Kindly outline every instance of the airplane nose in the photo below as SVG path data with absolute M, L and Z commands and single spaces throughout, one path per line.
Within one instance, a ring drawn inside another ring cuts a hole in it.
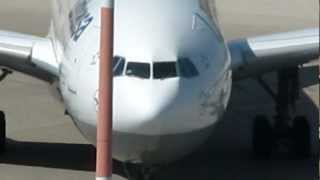
M 172 109 L 174 100 L 177 94 L 178 85 L 176 82 L 168 83 L 164 84 L 164 82 L 158 84 L 153 82 L 152 85 L 145 84 L 135 85 L 139 83 L 136 82 L 134 85 L 124 89 L 131 90 L 122 93 L 117 97 L 119 102 L 117 110 L 120 111 L 116 113 L 119 118 L 120 122 L 115 124 L 118 128 L 129 132 L 146 131 L 160 131 L 161 121 L 168 116 Z
M 139 112 L 140 116 L 139 118 L 143 121 L 148 122 L 146 121 L 151 121 L 155 119 L 165 110 L 166 106 L 169 102 L 167 101 L 169 101 L 168 97 L 163 97 L 161 98 L 153 96 L 154 97 L 147 96 L 149 97 L 145 97 L 142 101 L 144 103 L 141 103 L 137 110 Z
M 172 96 L 172 92 L 163 92 L 161 93 L 153 90 L 154 94 L 149 94 L 143 95 L 140 100 L 139 98 L 138 104 L 136 104 L 134 109 L 138 115 L 137 116 L 137 121 L 139 121 L 142 123 L 149 123 L 158 120 L 159 120 L 160 115 L 162 118 L 166 113 L 169 107 L 172 103 L 174 97 Z

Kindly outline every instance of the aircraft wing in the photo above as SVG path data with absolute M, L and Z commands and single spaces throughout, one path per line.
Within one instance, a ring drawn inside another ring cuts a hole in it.
M 3 69 L 8 69 L 21 72 L 35 77 L 43 80 L 50 81 L 54 78 L 58 76 L 59 68 L 59 63 L 57 62 L 55 53 L 53 47 L 52 41 L 48 38 L 44 38 L 12 32 L 6 31 L 0 31 L 0 67 Z
M 277 70 L 282 68 L 301 65 L 315 59 L 319 58 L 319 28 L 315 28 L 313 29 L 307 29 L 299 31 L 289 32 L 249 38 L 230 41 L 228 44 L 231 53 L 232 61 L 232 69 L 234 73 L 234 79 L 236 80 L 259 75 L 268 72 Z

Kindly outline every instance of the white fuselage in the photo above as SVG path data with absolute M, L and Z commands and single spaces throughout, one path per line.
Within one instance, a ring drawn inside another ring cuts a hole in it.
M 189 0 L 182 3 L 181 0 L 117 0 L 115 4 L 115 40 L 114 55 L 122 57 L 125 61 L 123 69 L 114 79 L 114 109 L 113 154 L 116 159 L 129 162 L 154 164 L 171 162 L 191 152 L 204 142 L 210 134 L 215 123 L 220 119 L 224 112 L 230 96 L 231 87 L 230 56 L 217 24 L 199 4 L 199 0 Z M 100 10 L 103 0 L 54 0 L 53 6 L 54 12 L 50 36 L 54 41 L 56 54 L 61 63 L 60 70 L 60 90 L 68 112 L 82 133 L 91 143 L 95 145 L 96 137 L 97 107 L 99 103 L 97 99 L 99 60 L 100 30 Z M 156 78 L 158 71 L 156 63 L 175 63 L 176 74 L 168 78 Z M 184 76 L 185 72 L 179 63 L 181 59 L 188 59 L 194 66 L 198 73 L 191 76 Z M 130 63 L 137 63 L 148 67 L 148 71 L 142 72 L 146 76 L 142 78 L 133 75 L 136 69 L 131 69 Z

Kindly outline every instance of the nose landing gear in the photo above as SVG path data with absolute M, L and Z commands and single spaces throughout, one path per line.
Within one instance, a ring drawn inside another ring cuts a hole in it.
M 269 158 L 273 152 L 284 152 L 295 155 L 301 158 L 306 158 L 310 156 L 311 152 L 311 140 L 310 133 L 311 129 L 308 121 L 306 117 L 302 116 L 291 117 L 291 114 L 294 114 L 296 109 L 295 106 L 296 102 L 299 97 L 299 70 L 298 66 L 293 68 L 285 69 L 278 72 L 278 90 L 276 94 L 260 77 L 259 82 L 264 88 L 274 99 L 276 103 L 276 115 L 273 121 L 269 121 L 266 115 L 260 115 L 255 118 L 253 124 L 253 137 L 252 141 L 254 154 L 259 158 Z

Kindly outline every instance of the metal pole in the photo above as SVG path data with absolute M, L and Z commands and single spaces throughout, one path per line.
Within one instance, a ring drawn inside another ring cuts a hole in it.
M 112 120 L 112 116 L 113 106 L 112 108 L 113 96 L 113 72 L 112 68 L 113 48 L 113 0 L 108 0 L 106 6 L 101 8 L 101 28 L 100 51 L 100 61 L 99 84 L 99 107 L 98 111 L 97 134 L 97 142 L 96 149 L 97 147 L 96 158 L 96 180 L 112 180 Z

